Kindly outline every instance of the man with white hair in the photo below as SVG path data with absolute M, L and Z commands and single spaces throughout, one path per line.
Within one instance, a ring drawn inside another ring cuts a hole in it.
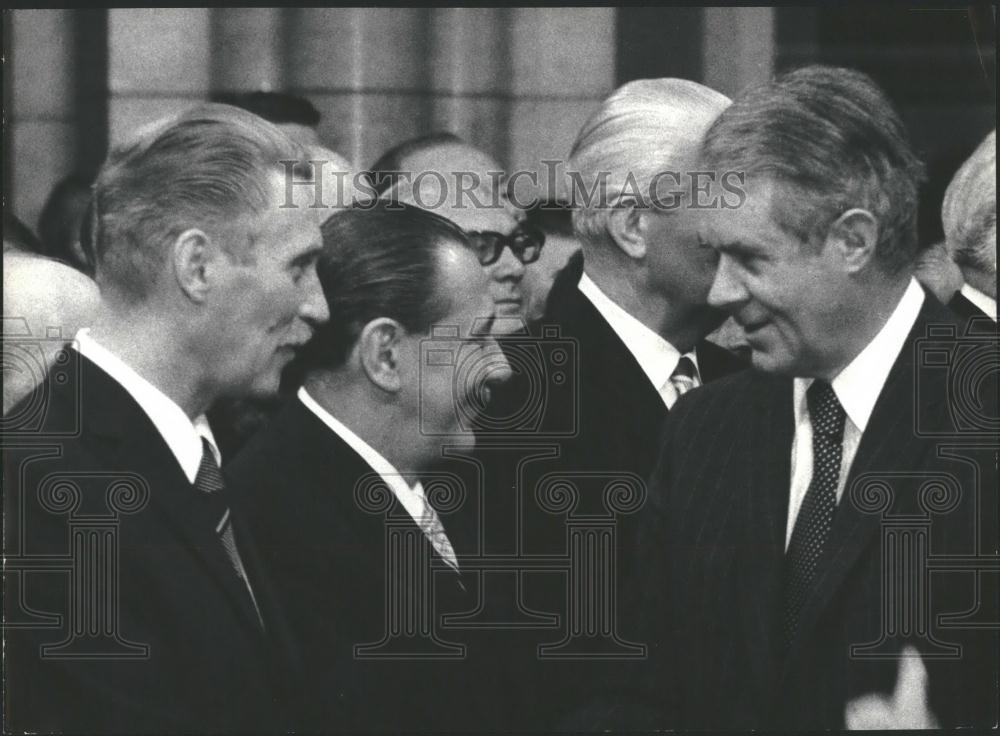
M 942 217 L 946 244 L 956 263 L 960 266 L 965 282 L 949 303 L 951 309 L 966 318 L 985 313 L 996 323 L 997 319 L 996 291 L 997 287 L 996 256 L 996 131 L 992 130 L 960 168 L 948 186 L 942 208 Z
M 537 438 L 540 443 L 558 448 L 552 457 L 525 462 L 514 493 L 521 499 L 522 552 L 533 554 L 566 554 L 566 516 L 553 513 L 535 493 L 545 476 L 570 476 L 579 501 L 573 514 L 605 514 L 605 490 L 614 486 L 641 486 L 656 460 L 660 430 L 674 401 L 689 389 L 744 367 L 735 355 L 703 340 L 725 317 L 706 303 L 717 259 L 697 234 L 705 192 L 692 192 L 689 175 L 704 131 L 730 102 L 724 95 L 691 81 L 676 78 L 632 81 L 615 91 L 586 122 L 573 145 L 567 170 L 572 192 L 574 232 L 582 245 L 583 262 L 574 261 L 556 278 L 541 325 L 558 326 L 560 339 L 574 345 L 576 389 L 568 401 L 560 401 L 557 387 L 542 386 L 545 429 L 570 430 L 562 439 Z M 605 693 L 617 676 L 608 661 L 541 659 L 534 664 L 537 702 L 529 725 L 547 727 L 607 725 L 602 714 L 566 721 L 566 714 L 576 711 L 582 693 Z M 640 586 L 642 574 L 637 536 L 642 509 L 616 519 L 613 567 L 619 597 Z M 568 621 L 566 585 L 557 573 L 524 573 L 522 602 L 528 609 L 559 613 Z M 531 398 L 530 381 L 516 375 L 508 387 L 499 386 L 495 415 L 517 416 Z M 635 608 L 606 602 L 618 608 L 618 635 L 637 642 Z

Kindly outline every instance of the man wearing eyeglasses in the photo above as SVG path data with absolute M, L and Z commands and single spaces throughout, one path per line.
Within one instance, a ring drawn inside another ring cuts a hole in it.
M 379 196 L 385 199 L 392 199 L 432 211 L 449 219 L 466 231 L 473 248 L 490 281 L 490 292 L 496 308 L 495 334 L 524 332 L 526 300 L 522 285 L 526 267 L 538 259 L 544 242 L 544 234 L 536 228 L 523 223 L 521 215 L 504 194 L 502 173 L 497 163 L 484 153 L 463 142 L 449 139 L 436 146 L 415 150 L 395 165 L 396 183 Z

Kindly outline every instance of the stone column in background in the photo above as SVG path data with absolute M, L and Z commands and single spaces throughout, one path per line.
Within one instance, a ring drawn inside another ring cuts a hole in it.
M 612 8 L 521 8 L 512 11 L 509 52 L 513 69 L 510 88 L 512 98 L 508 132 L 508 171 L 526 170 L 537 171 L 540 196 L 547 196 L 551 169 L 541 165 L 545 159 L 564 161 L 580 128 L 599 103 L 615 86 L 616 34 L 615 30 L 616 10 Z M 518 185 L 518 198 L 523 201 L 526 196 Z M 551 189 L 557 192 L 561 183 L 557 181 Z
M 11 103 L 6 112 L 6 122 L 11 148 L 6 151 L 5 165 L 11 186 L 8 203 L 13 213 L 32 229 L 37 229 L 39 213 L 55 182 L 74 171 L 76 161 L 76 78 L 74 62 L 74 10 L 18 10 L 7 13 L 5 21 L 10 24 L 7 62 L 11 65 L 9 98 Z
M 279 8 L 216 8 L 211 11 L 210 35 L 211 87 L 213 92 L 262 91 L 281 91 L 284 86 L 285 41 L 284 10 Z
M 139 127 L 203 101 L 208 97 L 212 65 L 211 46 L 212 11 L 202 8 L 113 9 L 109 11 L 108 27 L 109 69 L 109 94 L 108 111 L 110 144 L 114 145 L 124 140 Z
M 309 98 L 322 114 L 319 135 L 324 144 L 347 157 L 357 168 L 369 165 L 387 148 L 404 139 L 427 132 L 429 126 L 431 102 L 427 79 L 428 57 L 428 9 L 412 8 L 298 8 L 286 10 L 286 83 L 289 91 Z

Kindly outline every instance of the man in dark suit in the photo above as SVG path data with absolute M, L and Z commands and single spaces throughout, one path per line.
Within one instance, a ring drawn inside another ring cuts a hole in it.
M 270 124 L 235 108 L 207 104 L 156 125 L 111 153 L 95 184 L 96 278 L 102 297 L 94 320 L 55 361 L 41 387 L 4 417 L 5 531 L 5 725 L 14 730 L 106 733 L 259 731 L 281 727 L 286 717 L 276 710 L 295 659 L 234 493 L 229 493 L 219 471 L 219 455 L 203 412 L 219 396 L 266 395 L 277 389 L 281 369 L 328 313 L 313 267 L 320 245 L 316 212 L 287 202 L 280 161 L 302 157 L 298 146 Z
M 546 360 L 563 343 L 570 360 L 519 372 L 522 362 L 513 359 L 514 379 L 497 392 L 485 433 L 522 446 L 523 450 L 490 449 L 479 453 L 491 476 L 503 480 L 491 497 L 518 499 L 520 514 L 496 512 L 486 522 L 515 518 L 507 538 L 519 541 L 518 555 L 567 555 L 568 515 L 553 512 L 543 492 L 545 478 L 566 477 L 580 498 L 571 515 L 608 514 L 608 490 L 621 482 L 640 496 L 657 456 L 657 439 L 671 407 L 683 392 L 745 367 L 735 355 L 703 339 L 726 317 L 706 301 L 716 261 L 715 251 L 701 243 L 698 232 L 699 215 L 687 173 L 705 129 L 730 102 L 724 95 L 685 79 L 655 79 L 632 82 L 615 91 L 585 124 L 574 143 L 567 169 L 574 203 L 573 226 L 584 253 L 557 276 L 539 326 L 538 353 Z M 526 692 L 535 697 L 527 727 L 550 728 L 560 723 L 583 728 L 614 724 L 563 721 L 564 715 L 613 682 L 620 673 L 607 659 L 582 657 L 569 661 L 537 657 L 534 646 L 552 638 L 551 631 L 521 638 L 528 645 Z M 626 590 L 644 584 L 646 550 L 636 546 L 638 524 L 644 509 L 615 517 L 614 558 L 608 562 L 617 585 L 611 593 L 619 602 Z M 520 602 L 528 609 L 556 614 L 565 632 L 573 619 L 565 572 L 524 572 Z M 607 600 L 618 609 L 618 635 L 636 644 L 636 608 Z M 538 424 L 505 427 L 501 418 L 525 416 L 533 401 L 543 406 Z M 506 341 L 508 353 L 527 353 L 528 347 Z M 556 379 L 540 385 L 535 373 Z M 501 459 L 521 454 L 501 468 Z
M 997 284 L 996 257 L 997 244 L 996 221 L 996 133 L 994 129 L 982 142 L 954 176 L 946 191 L 942 207 L 942 220 L 945 232 L 945 243 L 955 262 L 960 266 L 965 282 L 948 303 L 949 307 L 966 320 L 984 315 L 997 322 L 996 294 Z
M 688 729 L 816 729 L 987 725 L 995 722 L 997 665 L 996 494 L 996 362 L 974 383 L 953 384 L 972 353 L 990 361 L 990 336 L 971 335 L 913 279 L 917 188 L 923 170 L 889 101 L 868 77 L 851 70 L 809 66 L 745 92 L 709 129 L 702 150 L 706 170 L 743 172 L 746 184 L 743 206 L 711 213 L 705 236 L 721 256 L 708 301 L 731 312 L 746 332 L 755 368 L 693 392 L 679 401 L 667 422 L 660 461 L 649 486 L 661 532 L 648 538 L 659 559 L 658 584 L 646 606 L 652 626 L 666 626 L 652 649 L 661 674 L 644 683 L 652 699 L 669 706 L 660 724 Z
M 477 395 L 488 390 L 476 365 L 489 365 L 489 380 L 502 380 L 509 371 L 490 333 L 494 310 L 487 279 L 461 230 L 444 218 L 411 206 L 380 201 L 332 216 L 323 226 L 324 249 L 317 266 L 332 317 L 305 348 L 300 364 L 305 381 L 298 393 L 248 445 L 228 469 L 235 484 L 248 489 L 252 526 L 261 538 L 264 562 L 287 608 L 295 638 L 303 648 L 306 679 L 295 728 L 358 732 L 484 730 L 498 727 L 500 705 L 492 655 L 443 618 L 476 609 L 479 592 L 476 570 L 467 568 L 464 556 L 476 552 L 477 530 L 473 515 L 481 503 L 470 480 L 430 471 L 447 443 L 458 446 L 475 439 L 461 424 L 462 415 L 472 416 Z

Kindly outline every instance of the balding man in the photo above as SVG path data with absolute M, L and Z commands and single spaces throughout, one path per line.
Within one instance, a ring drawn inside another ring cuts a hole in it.
M 393 199 L 433 211 L 453 221 L 469 235 L 469 240 L 489 278 L 490 290 L 496 309 L 496 331 L 501 332 L 523 331 L 527 304 L 522 284 L 527 267 L 539 258 L 545 237 L 538 228 L 521 222 L 524 215 L 507 200 L 502 169 L 492 157 L 451 134 L 436 134 L 403 143 L 385 155 L 374 167 L 373 177 L 382 198 Z
M 278 389 L 280 371 L 328 313 L 313 265 L 321 245 L 316 209 L 284 206 L 283 160 L 302 158 L 302 149 L 270 124 L 237 108 L 206 104 L 150 128 L 111 153 L 94 186 L 96 278 L 102 300 L 87 330 L 78 332 L 67 368 L 50 372 L 43 390 L 49 400 L 30 426 L 5 427 L 5 439 L 17 438 L 4 454 L 7 559 L 5 608 L 7 724 L 15 730 L 138 733 L 173 731 L 245 732 L 280 728 L 286 720 L 275 712 L 285 684 L 293 680 L 283 640 L 283 620 L 257 563 L 253 541 L 240 514 L 238 494 L 229 492 L 219 470 L 219 454 L 203 412 L 221 396 L 269 395 Z M 63 570 L 35 571 L 29 562 L 62 560 Z M 15 544 L 25 565 L 10 561 Z
M 997 249 L 996 214 L 996 131 L 991 131 L 955 175 L 946 192 L 942 208 L 942 217 L 945 233 L 945 242 L 955 262 L 960 266 L 965 282 L 949 302 L 949 306 L 966 319 L 982 313 L 997 321 L 996 291 L 997 287 L 996 255 Z
M 65 341 L 80 329 L 89 325 L 99 303 L 99 292 L 93 280 L 76 269 L 54 260 L 28 253 L 11 250 L 3 253 L 3 336 L 4 340 L 3 403 L 4 414 L 42 383 L 49 366 L 64 357 Z

